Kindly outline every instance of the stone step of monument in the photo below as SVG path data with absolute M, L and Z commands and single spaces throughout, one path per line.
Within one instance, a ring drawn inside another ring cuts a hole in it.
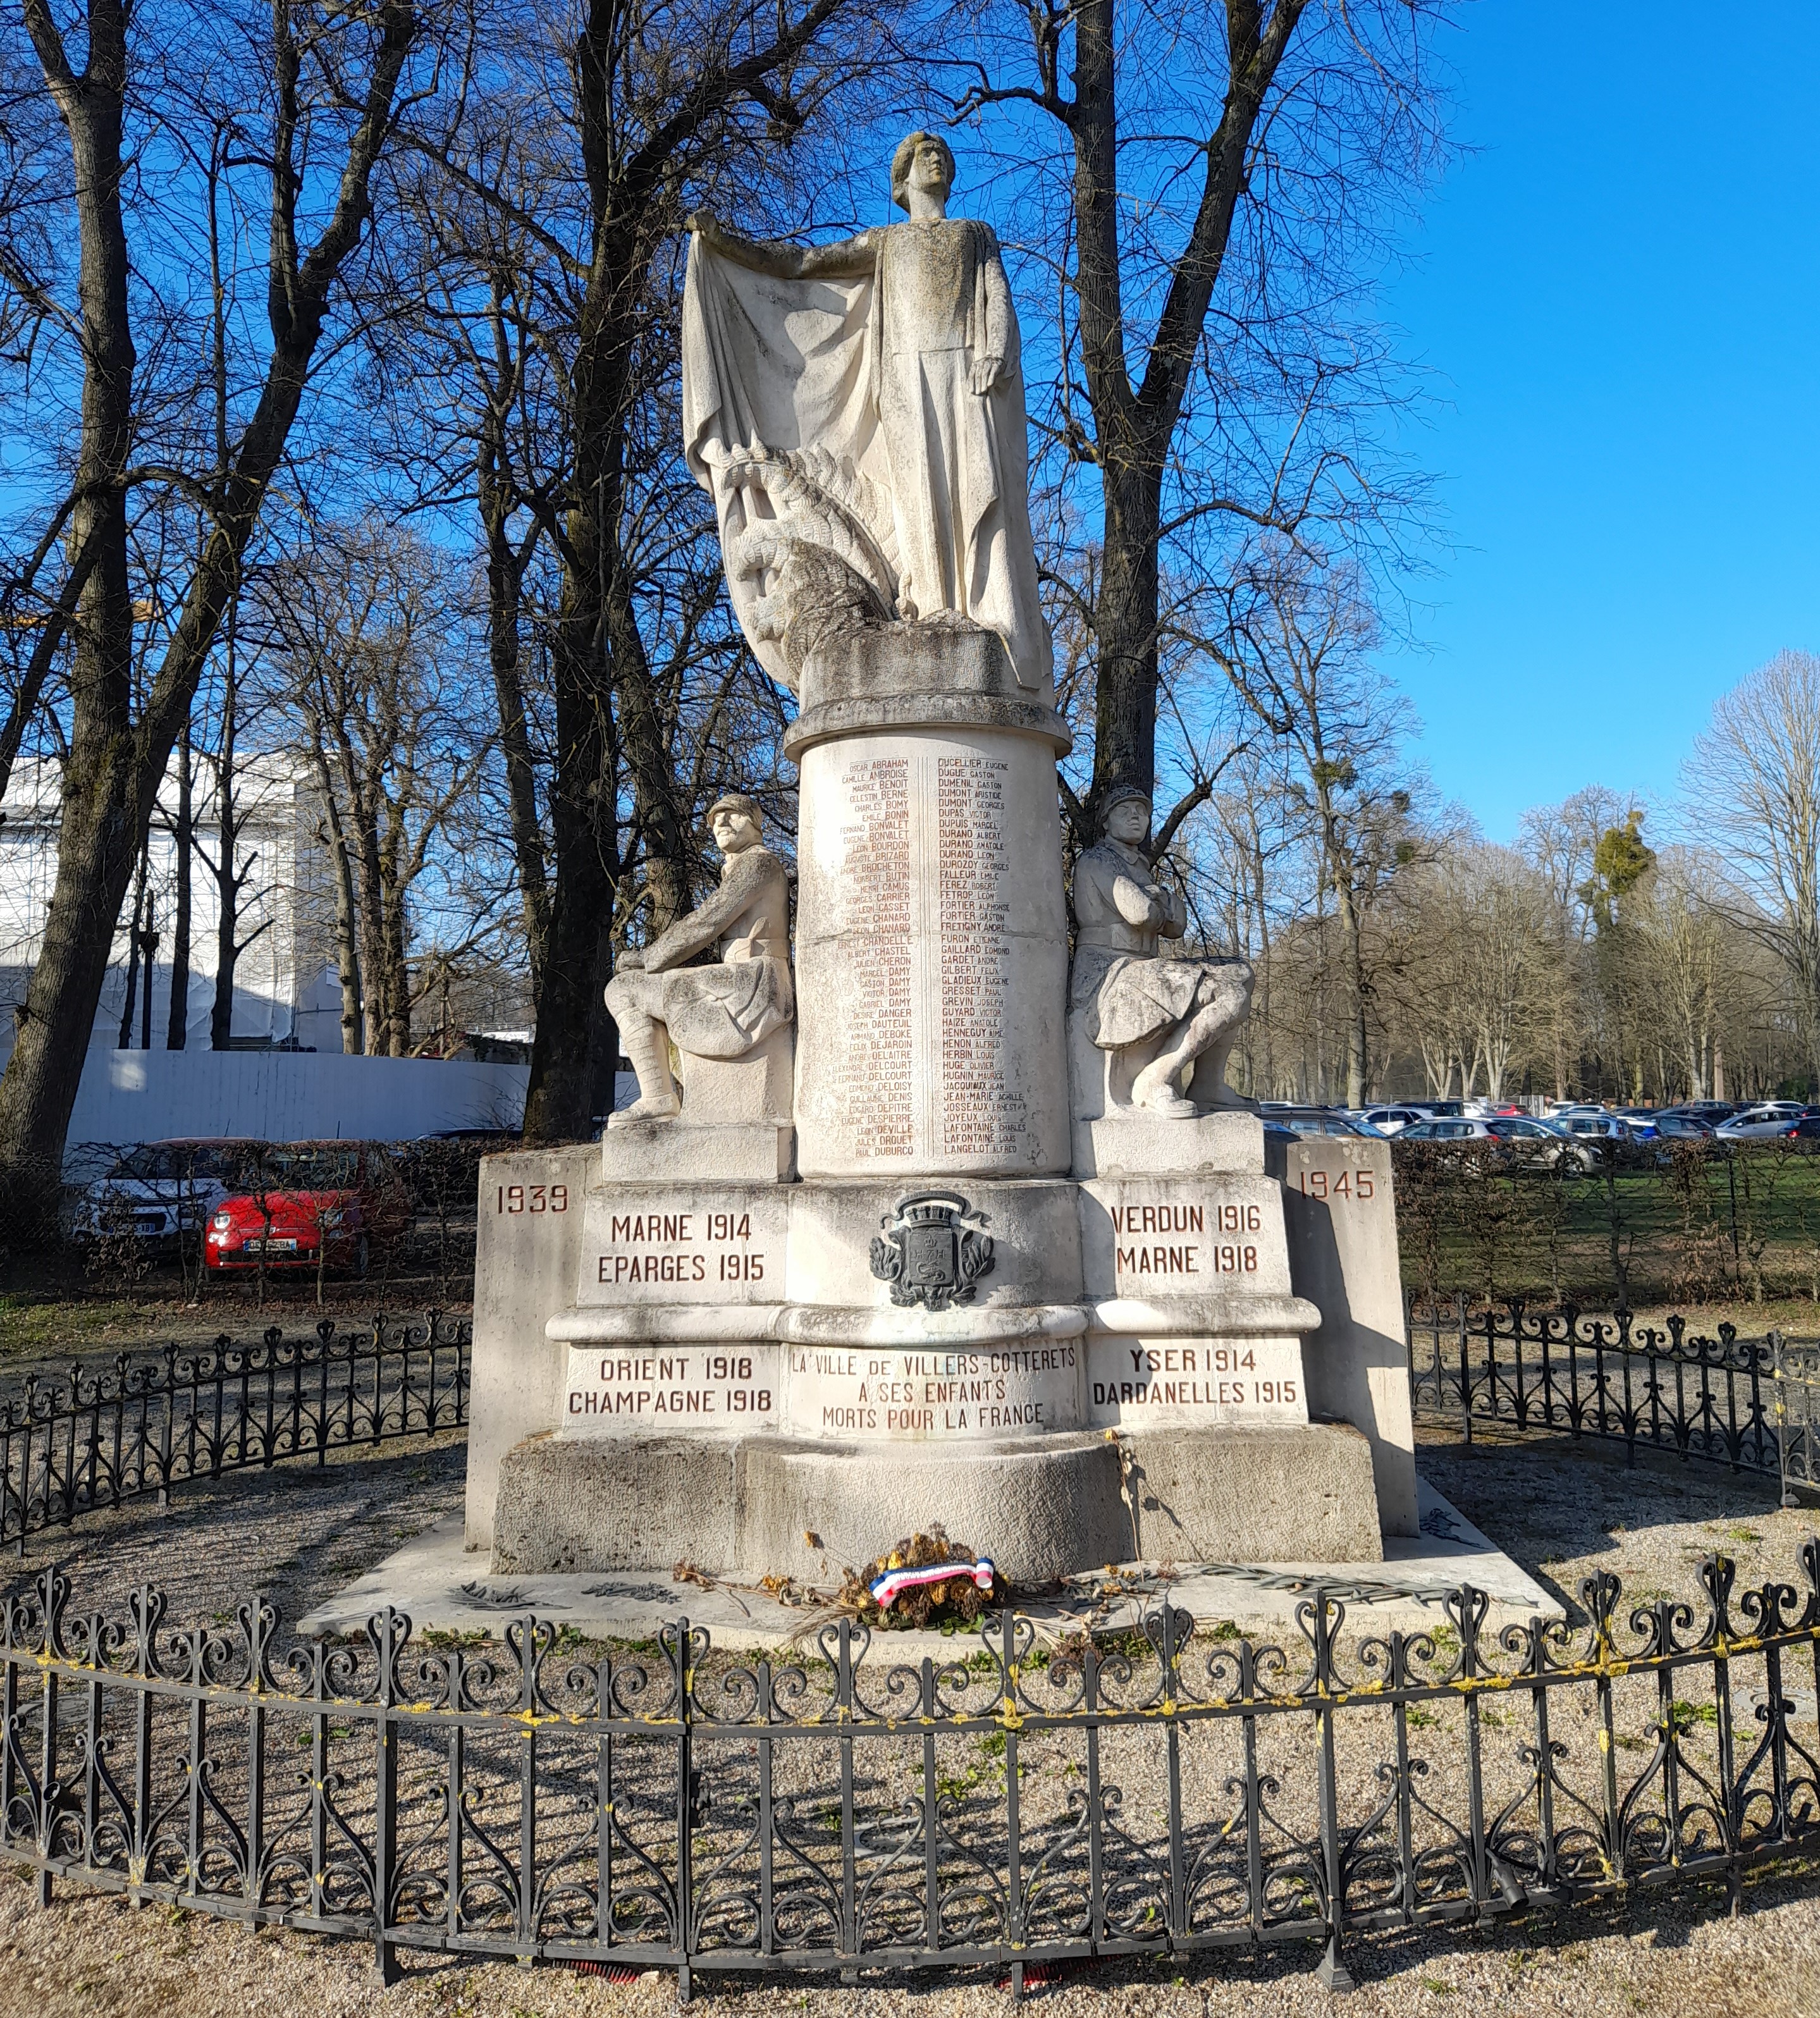
M 1127 1632 L 1165 1600 L 1209 1626 L 1232 1623 L 1249 1633 L 1295 1634 L 1295 1608 L 1319 1587 L 1346 1605 L 1348 1628 L 1410 1630 L 1445 1623 L 1446 1596 L 1469 1582 L 1491 1600 L 1485 1631 L 1536 1616 L 1561 1619 L 1561 1604 L 1421 1480 L 1421 1535 L 1388 1540 L 1383 1563 L 1120 1564 L 1063 1580 L 1016 1606 L 1051 1644 L 1080 1631 Z M 834 1588 L 791 1587 L 787 1600 L 754 1586 L 650 1571 L 489 1575 L 483 1553 L 465 1551 L 460 1515 L 439 1522 L 307 1615 L 299 1629 L 311 1637 L 361 1634 L 369 1618 L 387 1605 L 409 1616 L 416 1629 L 498 1634 L 527 1613 L 599 1640 L 649 1641 L 663 1625 L 685 1615 L 726 1649 L 814 1648 L 820 1629 L 838 1622 Z M 974 1651 L 969 1633 L 893 1629 L 876 1634 L 873 1658 L 953 1660 Z

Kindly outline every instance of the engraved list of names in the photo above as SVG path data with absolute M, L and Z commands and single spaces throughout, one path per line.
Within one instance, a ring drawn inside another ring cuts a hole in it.
M 939 871 L 939 1152 L 946 1155 L 1015 1155 L 1023 1145 L 1023 1101 L 1007 1087 L 1006 1029 L 1011 977 L 1007 928 L 1006 763 L 1002 760 L 970 754 L 940 756 L 935 764 L 935 808 Z
M 899 757 L 860 760 L 844 772 L 846 808 L 840 832 L 844 869 L 838 886 L 842 909 L 854 929 L 843 936 L 844 971 L 841 977 L 846 1036 L 838 1087 L 853 1131 L 851 1152 L 857 1157 L 903 1157 L 912 1154 L 912 980 L 913 933 L 909 759 Z

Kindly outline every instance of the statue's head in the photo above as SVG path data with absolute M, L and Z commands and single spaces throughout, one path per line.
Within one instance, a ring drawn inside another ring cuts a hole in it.
M 893 201 L 901 208 L 910 209 L 910 193 L 913 187 L 945 201 L 954 186 L 955 159 L 947 143 L 939 136 L 921 131 L 911 133 L 900 143 L 893 156 L 891 170 L 891 188 Z
M 1149 795 L 1135 785 L 1116 787 L 1105 802 L 1103 814 L 1104 829 L 1111 837 L 1132 846 L 1142 844 L 1149 829 L 1152 805 Z
M 759 844 L 762 838 L 761 812 L 756 802 L 746 794 L 735 792 L 722 795 L 708 810 L 707 823 L 715 844 L 723 855 L 739 853 Z

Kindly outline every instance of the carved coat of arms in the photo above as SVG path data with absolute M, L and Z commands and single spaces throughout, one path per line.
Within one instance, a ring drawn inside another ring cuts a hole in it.
M 892 1302 L 900 1306 L 922 1305 L 935 1312 L 972 1300 L 979 1280 L 990 1273 L 994 1265 L 994 1242 L 982 1230 L 988 1216 L 975 1213 L 965 1197 L 950 1192 L 928 1191 L 899 1199 L 893 1218 L 881 1221 L 885 1230 L 870 1242 L 870 1260 L 873 1276 L 888 1283 Z

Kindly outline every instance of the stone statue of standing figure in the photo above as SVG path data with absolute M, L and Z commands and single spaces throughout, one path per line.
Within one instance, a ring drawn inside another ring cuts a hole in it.
M 732 602 L 759 662 L 794 693 L 810 640 L 825 640 L 830 617 L 859 627 L 903 621 L 964 620 L 1000 636 L 1021 688 L 1046 695 L 1052 682 L 1051 646 L 1042 616 L 1028 508 L 1026 424 L 1016 315 L 996 236 L 984 222 L 946 218 L 955 161 L 940 137 L 918 132 L 900 143 L 891 166 L 892 197 L 909 219 L 837 243 L 803 247 L 740 238 L 705 214 L 695 217 L 685 302 L 683 421 L 688 463 L 715 499 Z
M 1148 794 L 1131 787 L 1114 793 L 1105 808 L 1105 839 L 1080 855 L 1074 873 L 1073 897 L 1077 931 L 1070 986 L 1070 1047 L 1076 1116 L 1096 1119 L 1124 1107 L 1171 1119 L 1189 1119 L 1214 1107 L 1247 1105 L 1225 1083 L 1225 1068 L 1232 1045 L 1249 1011 L 1254 972 L 1244 959 L 1164 957 L 1160 944 L 1181 939 L 1186 928 L 1186 907 L 1179 893 L 1159 880 L 1144 848 L 1152 811 Z M 1181 1090 L 1189 1076 L 1196 1098 Z

